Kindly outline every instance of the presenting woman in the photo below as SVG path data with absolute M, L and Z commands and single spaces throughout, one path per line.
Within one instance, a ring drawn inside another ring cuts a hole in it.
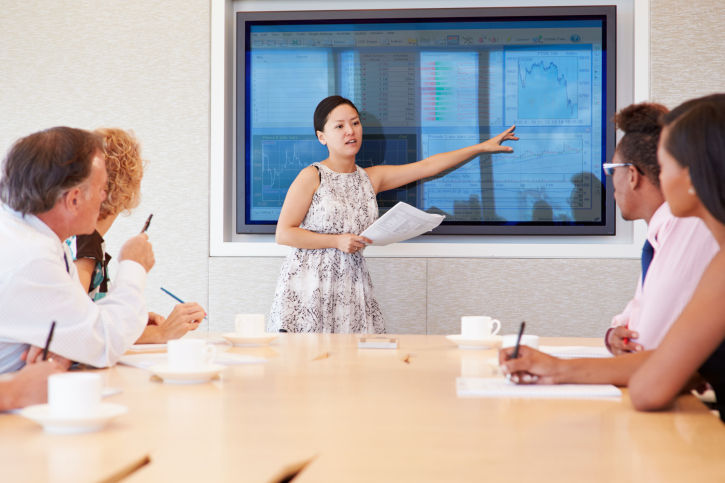
M 384 333 L 385 327 L 380 308 L 372 293 L 372 284 L 361 250 L 372 241 L 359 234 L 378 218 L 377 193 L 435 175 L 483 153 L 512 152 L 512 147 L 500 145 L 504 141 L 517 139 L 513 126 L 490 140 L 458 150 L 434 155 L 415 163 L 392 166 L 375 166 L 364 169 L 355 164 L 355 157 L 361 148 L 362 128 L 358 110 L 351 101 L 340 96 L 330 96 L 319 103 L 313 115 L 314 128 L 319 142 L 328 148 L 329 156 L 323 161 L 314 163 L 301 171 L 288 190 L 277 225 L 276 242 L 296 248 L 283 263 L 270 316 L 270 331 L 346 333 Z

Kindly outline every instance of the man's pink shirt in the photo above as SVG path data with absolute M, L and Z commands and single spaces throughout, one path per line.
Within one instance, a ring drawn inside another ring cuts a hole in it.
M 709 230 L 699 218 L 678 218 L 672 215 L 667 203 L 663 203 L 652 216 L 648 226 L 648 238 L 654 249 L 654 255 L 642 286 L 640 275 L 634 297 L 627 305 L 623 311 L 612 319 L 612 326 L 628 325 L 630 329 L 638 332 L 639 338 L 635 341 L 647 349 L 655 349 L 689 301 L 705 269 L 719 249 L 718 245 Z

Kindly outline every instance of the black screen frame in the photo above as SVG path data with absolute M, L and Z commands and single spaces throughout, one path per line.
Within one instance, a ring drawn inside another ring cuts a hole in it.
M 616 107 L 616 6 L 526 7 L 363 10 L 236 12 L 235 99 L 235 187 L 234 191 L 236 208 L 235 232 L 239 234 L 273 234 L 276 229 L 276 223 L 248 223 L 246 217 L 247 168 L 246 126 L 247 68 L 246 61 L 247 23 L 271 22 L 280 24 L 308 20 L 319 20 L 333 22 L 363 20 L 379 23 L 394 22 L 405 19 L 470 21 L 472 17 L 488 21 L 554 20 L 582 20 L 593 19 L 602 20 L 604 33 L 602 52 L 606 73 L 604 77 L 604 105 L 602 111 L 602 132 L 605 139 L 601 162 L 607 162 L 613 155 L 616 141 L 615 128 L 612 122 Z M 540 235 L 557 236 L 615 236 L 616 216 L 612 182 L 602 173 L 604 196 L 601 200 L 603 217 L 603 222 L 509 222 L 493 223 L 445 222 L 427 235 L 493 235 L 536 236 Z

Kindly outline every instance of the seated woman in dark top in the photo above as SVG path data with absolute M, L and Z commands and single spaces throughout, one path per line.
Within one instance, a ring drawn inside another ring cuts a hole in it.
M 105 243 L 103 238 L 119 214 L 128 213 L 137 206 L 140 200 L 140 189 L 144 162 L 140 154 L 140 145 L 132 133 L 116 128 L 103 128 L 95 131 L 105 139 L 106 168 L 108 177 L 107 196 L 102 203 L 95 231 L 92 235 L 81 235 L 69 240 L 74 255 L 80 281 L 94 300 L 102 298 L 109 289 L 108 263 L 111 258 L 106 252 Z M 161 343 L 184 336 L 189 330 L 195 330 L 206 314 L 201 306 L 196 303 L 191 302 L 176 305 L 167 318 L 149 311 L 149 323 L 137 343 Z
M 663 117 L 663 128 L 658 149 L 658 159 L 661 168 L 660 181 L 663 192 L 673 214 L 682 217 L 695 216 L 701 218 L 712 233 L 720 248 L 703 274 L 691 299 L 656 350 L 629 354 L 610 359 L 581 359 L 561 360 L 526 347 L 521 349 L 519 358 L 509 359 L 512 349 L 505 349 L 500 352 L 499 359 L 503 371 L 511 375 L 513 382 L 534 383 L 609 383 L 628 386 L 633 405 L 640 410 L 654 410 L 668 407 L 679 393 L 699 376 L 713 386 L 721 419 L 725 422 L 725 250 L 725 114 L 725 94 L 715 94 L 683 103 Z

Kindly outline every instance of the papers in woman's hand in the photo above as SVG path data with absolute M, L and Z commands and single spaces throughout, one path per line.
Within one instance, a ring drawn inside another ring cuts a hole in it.
M 446 216 L 435 214 L 430 214 L 416 208 L 403 202 L 399 202 L 392 208 L 361 233 L 360 235 L 373 240 L 373 245 L 381 246 L 409 239 L 430 231 L 439 225 Z

